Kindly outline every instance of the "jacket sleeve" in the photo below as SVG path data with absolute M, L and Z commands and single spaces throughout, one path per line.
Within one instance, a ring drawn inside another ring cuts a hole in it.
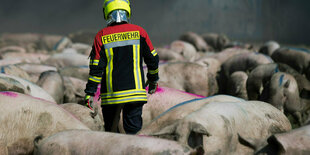
M 92 50 L 89 57 L 90 57 L 90 61 L 89 66 L 90 69 L 88 81 L 86 85 L 86 89 L 83 91 L 88 95 L 94 96 L 95 92 L 96 94 L 98 84 L 102 83 L 101 82 L 102 76 L 105 66 L 105 61 L 106 61 L 104 56 L 102 56 L 102 48 L 103 48 L 100 35 L 99 36 L 99 32 L 95 38 L 92 48 Z
M 159 57 L 153 46 L 149 37 L 145 31 L 143 32 L 142 33 L 142 41 L 141 46 L 143 51 L 142 51 L 144 59 L 145 64 L 146 63 L 148 70 L 147 75 L 147 79 L 150 81 L 158 81 L 159 79 L 158 72 L 159 74 L 158 65 L 159 61 Z

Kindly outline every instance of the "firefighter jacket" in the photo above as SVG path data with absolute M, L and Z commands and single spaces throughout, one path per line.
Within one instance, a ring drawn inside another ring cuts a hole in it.
M 90 66 L 89 78 L 86 86 L 85 93 L 93 96 L 97 89 L 98 84 L 101 83 L 101 96 L 102 104 L 117 104 L 133 102 L 140 102 L 147 103 L 147 97 L 145 87 L 145 82 L 143 68 L 143 59 L 148 69 L 147 79 L 151 81 L 156 81 L 159 79 L 158 74 L 158 66 L 159 58 L 145 30 L 142 28 L 136 25 L 125 23 L 126 24 L 121 24 L 109 26 L 103 29 L 97 33 L 90 56 L 90 61 L 89 68 Z

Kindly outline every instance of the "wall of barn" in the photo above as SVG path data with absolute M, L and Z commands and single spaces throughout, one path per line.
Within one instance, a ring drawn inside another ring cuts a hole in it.
M 143 26 L 149 33 L 155 45 L 160 45 L 167 44 L 176 39 L 185 31 L 191 31 L 199 33 L 211 32 L 222 33 L 227 35 L 234 40 L 262 42 L 271 39 L 277 40 L 281 43 L 302 44 L 310 45 L 310 28 L 310 10 L 310 1 L 306 0 L 203 0 L 131 0 L 133 11 L 132 22 Z M 4 0 L 0 2 L 0 33 L 9 32 L 28 32 L 51 33 L 65 34 L 83 29 L 96 31 L 105 25 L 101 11 L 102 0 L 95 0 L 91 1 L 81 0 L 56 0 L 50 1 L 32 0 L 16 1 Z

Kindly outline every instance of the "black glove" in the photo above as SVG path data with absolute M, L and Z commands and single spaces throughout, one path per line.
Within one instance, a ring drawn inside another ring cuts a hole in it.
M 149 84 L 148 93 L 151 94 L 152 94 L 156 92 L 158 86 L 157 81 L 151 81 L 147 80 L 146 82 L 146 86 L 148 86 Z
M 85 101 L 85 105 L 91 109 L 92 111 L 94 107 L 94 96 L 88 95 L 86 95 L 85 98 L 84 103 Z

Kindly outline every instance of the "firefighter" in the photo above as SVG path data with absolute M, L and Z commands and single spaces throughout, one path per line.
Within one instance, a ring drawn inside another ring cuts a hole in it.
M 142 107 L 147 101 L 147 97 L 146 86 L 149 85 L 148 92 L 150 94 L 155 93 L 157 86 L 157 82 L 159 78 L 158 73 L 158 66 L 159 58 L 146 31 L 142 27 L 128 23 L 131 16 L 130 0 L 104 0 L 103 8 L 104 18 L 107 22 L 107 26 L 98 32 L 95 38 L 90 56 L 90 69 L 88 83 L 87 81 L 85 92 L 85 103 L 89 108 L 93 109 L 93 102 L 94 94 L 97 90 L 97 86 L 101 83 L 101 105 L 105 125 L 105 130 L 109 132 L 119 132 L 117 128 L 120 117 L 121 109 L 123 113 L 123 125 L 124 129 L 127 134 L 135 134 L 142 128 Z M 143 59 L 147 67 L 147 79 L 145 79 L 142 63 Z

